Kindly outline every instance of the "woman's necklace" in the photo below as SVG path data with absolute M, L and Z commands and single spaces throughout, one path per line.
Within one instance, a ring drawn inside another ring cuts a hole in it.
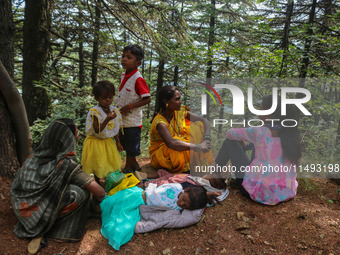
M 169 118 L 167 114 L 165 113 L 167 112 L 162 112 L 162 116 L 166 119 L 174 131 L 176 135 L 180 135 L 178 124 L 178 121 L 174 119 L 174 121 L 172 122 L 171 120 L 174 118 L 175 118 L 176 114 L 173 112 Z M 172 123 L 174 122 L 176 123 Z
M 165 115 L 167 114 L 163 114 L 163 115 L 168 122 L 169 123 L 170 123 L 174 115 L 173 114 L 170 116 Z

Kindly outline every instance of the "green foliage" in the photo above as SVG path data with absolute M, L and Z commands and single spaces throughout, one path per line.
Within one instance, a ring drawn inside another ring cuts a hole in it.
M 312 93 L 312 99 L 306 106 L 313 117 L 304 117 L 298 122 L 302 137 L 305 163 L 339 162 L 340 141 L 337 132 L 340 115 L 340 90 L 338 78 L 340 72 L 339 3 L 332 1 L 318 1 L 316 8 L 315 21 L 312 25 L 308 24 L 308 15 L 311 9 L 311 1 L 295 1 L 287 38 L 283 37 L 287 18 L 286 13 L 289 1 L 274 1 L 270 0 L 218 1 L 213 7 L 210 1 L 88 1 L 68 0 L 55 2 L 51 27 L 51 43 L 50 60 L 47 66 L 44 81 L 35 85 L 47 90 L 50 100 L 49 117 L 44 120 L 37 120 L 31 128 L 33 139 L 36 144 L 47 125 L 55 119 L 65 117 L 74 119 L 79 127 L 80 132 L 84 134 L 85 117 L 90 106 L 95 103 L 91 95 L 92 52 L 95 41 L 95 5 L 99 5 L 101 13 L 98 35 L 99 52 L 98 57 L 98 80 L 109 79 L 118 87 L 121 72 L 120 59 L 122 49 L 125 45 L 137 43 L 145 49 L 145 57 L 140 68 L 150 88 L 152 101 L 149 108 L 144 106 L 144 116 L 150 115 L 148 119 L 143 120 L 141 148 L 143 157 L 148 157 L 150 121 L 155 103 L 159 59 L 165 60 L 163 85 L 174 85 L 174 69 L 178 67 L 178 86 L 182 91 L 183 103 L 189 104 L 192 96 L 187 90 L 193 80 L 205 81 L 208 60 L 212 61 L 212 75 L 215 79 L 264 78 L 298 78 L 301 72 L 301 65 L 305 55 L 310 59 L 306 77 L 321 78 L 325 83 L 311 82 L 304 85 Z M 14 18 L 16 26 L 15 41 L 16 56 L 15 77 L 17 84 L 21 84 L 23 38 L 22 31 L 24 15 L 24 7 L 21 1 L 14 1 Z M 254 97 L 261 98 L 261 94 L 271 93 L 272 84 L 238 84 L 244 93 L 249 85 L 257 88 Z M 215 156 L 223 140 L 227 126 L 220 132 L 216 129 L 212 129 L 213 151 Z M 80 78 L 79 69 L 80 65 L 79 46 L 83 41 L 85 87 L 79 88 Z M 222 98 L 226 108 L 232 108 L 230 93 Z M 213 108 L 210 118 L 218 118 L 218 110 Z M 81 137 L 76 150 L 80 153 L 84 136 Z M 307 39 L 311 40 L 309 52 L 305 52 Z M 209 26 L 212 18 L 216 19 L 214 27 Z M 213 32 L 213 45 L 208 44 Z M 283 47 L 284 39 L 287 39 L 288 45 Z M 307 34 L 310 27 L 314 33 Z M 298 86 L 297 82 L 291 86 Z
M 78 128 L 80 137 L 76 149 L 78 159 L 80 158 L 82 149 L 82 144 L 84 140 L 85 136 L 85 125 L 86 117 L 88 110 L 90 106 L 96 104 L 92 96 L 90 96 L 90 87 L 78 88 L 76 83 L 71 83 L 66 86 L 62 88 L 54 86 L 38 85 L 47 90 L 49 95 L 52 102 L 50 109 L 50 115 L 45 120 L 37 119 L 34 123 L 30 128 L 34 146 L 38 143 L 44 131 L 48 126 L 52 122 L 56 119 L 63 118 L 69 118 L 74 120 Z
M 151 121 L 150 123 L 151 119 L 149 119 L 143 118 L 143 126 L 142 130 L 140 148 L 141 146 L 141 153 L 140 157 L 145 158 L 149 158 L 149 153 L 150 137 Z M 144 112 L 144 117 L 146 116 Z M 145 113 L 145 108 L 144 111 Z

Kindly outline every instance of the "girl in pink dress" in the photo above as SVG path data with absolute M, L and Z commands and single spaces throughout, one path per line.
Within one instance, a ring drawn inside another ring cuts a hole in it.
M 277 108 L 271 115 L 259 117 L 266 124 L 261 127 L 235 128 L 229 129 L 226 134 L 227 139 L 224 142 L 215 161 L 218 166 L 225 166 L 230 159 L 233 166 L 236 166 L 236 180 L 242 194 L 251 198 L 251 199 L 264 204 L 273 205 L 288 200 L 296 195 L 298 184 L 296 180 L 296 174 L 295 167 L 301 156 L 301 149 L 299 135 L 297 127 L 285 127 L 295 125 L 287 119 L 296 119 L 294 105 L 287 105 L 287 115 L 281 116 L 281 103 L 279 99 Z M 236 141 L 253 143 L 255 147 L 255 157 L 251 163 L 241 146 L 241 144 Z M 272 95 L 264 96 L 261 106 L 261 110 L 266 110 L 271 108 L 272 104 Z M 286 119 L 283 126 L 280 124 L 283 119 Z M 267 121 L 270 119 L 275 119 L 275 121 Z

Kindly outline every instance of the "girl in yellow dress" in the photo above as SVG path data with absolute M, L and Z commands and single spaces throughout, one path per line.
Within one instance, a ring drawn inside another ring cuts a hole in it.
M 122 124 L 122 118 L 119 109 L 111 105 L 115 94 L 114 84 L 109 81 L 104 80 L 96 83 L 93 87 L 92 93 L 98 104 L 89 110 L 86 121 L 86 132 L 87 136 L 84 142 L 81 163 L 83 167 L 83 171 L 88 174 L 92 173 L 99 178 L 104 178 L 109 173 L 121 169 L 122 165 L 122 161 L 118 151 L 122 151 L 123 149 L 118 136 L 119 129 Z M 113 140 L 112 137 L 114 137 L 116 144 Z

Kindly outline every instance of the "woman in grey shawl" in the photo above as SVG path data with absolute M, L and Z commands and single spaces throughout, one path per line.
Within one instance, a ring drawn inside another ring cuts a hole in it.
M 28 247 L 30 253 L 36 253 L 39 248 L 43 235 L 64 241 L 79 241 L 82 237 L 90 205 L 90 191 L 98 202 L 103 200 L 105 192 L 101 186 L 95 182 L 93 178 L 87 175 L 81 170 L 81 166 L 75 161 L 75 147 L 78 137 L 78 130 L 72 119 L 60 119 L 54 121 L 45 131 L 39 144 L 33 152 L 27 159 L 15 177 L 11 189 L 11 197 L 13 209 L 15 214 L 19 220 L 14 231 L 18 238 L 33 238 Z

